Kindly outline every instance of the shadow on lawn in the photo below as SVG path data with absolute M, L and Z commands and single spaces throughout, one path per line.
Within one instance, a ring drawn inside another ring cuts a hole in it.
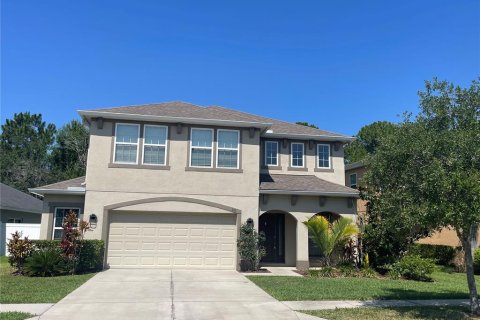
M 384 300 L 419 300 L 452 299 L 468 299 L 469 297 L 468 293 L 464 292 L 460 292 L 455 290 L 443 290 L 439 292 L 437 291 L 426 289 L 412 289 L 390 288 L 383 289 L 383 293 L 378 295 L 375 299 Z M 434 285 L 434 283 L 431 284 Z
M 450 307 L 439 306 L 435 307 L 427 307 L 405 308 L 400 307 L 398 308 L 390 308 L 395 310 L 401 318 L 418 319 L 427 319 L 425 320 L 436 319 L 461 320 L 472 319 L 469 314 L 469 309 L 466 307 Z

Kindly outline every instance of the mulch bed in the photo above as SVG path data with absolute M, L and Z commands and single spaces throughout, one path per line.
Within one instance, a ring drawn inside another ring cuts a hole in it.
M 261 268 L 257 271 L 240 271 L 243 273 L 249 273 L 253 274 L 258 273 L 271 273 L 270 271 L 264 268 Z

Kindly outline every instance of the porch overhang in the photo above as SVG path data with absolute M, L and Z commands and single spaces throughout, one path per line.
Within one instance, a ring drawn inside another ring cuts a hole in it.
M 260 194 L 284 195 L 294 195 L 313 196 L 317 196 L 340 197 L 348 197 L 359 198 L 359 193 L 340 192 L 330 191 L 332 192 L 324 191 L 313 191 L 291 190 L 270 190 L 266 189 L 268 190 L 260 190 Z

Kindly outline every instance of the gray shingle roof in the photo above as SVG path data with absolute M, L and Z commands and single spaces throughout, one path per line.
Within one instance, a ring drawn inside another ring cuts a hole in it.
M 43 208 L 43 201 L 36 198 L 20 191 L 2 183 L 0 183 L 0 208 L 3 209 L 17 211 L 37 213 L 41 213 Z
M 268 191 L 289 192 L 301 192 L 317 194 L 346 194 L 354 196 L 358 195 L 358 191 L 348 187 L 321 179 L 313 175 L 298 175 L 276 174 L 260 174 L 260 192 L 268 190 Z
M 85 176 L 84 176 L 76 178 L 67 180 L 66 180 L 51 184 L 39 187 L 32 189 L 32 191 L 35 191 L 35 189 L 54 190 L 67 190 L 70 188 L 81 188 L 85 187 L 84 182 L 85 184 Z
M 270 128 L 274 134 L 308 135 L 317 136 L 331 136 L 341 138 L 352 138 L 350 137 L 336 133 L 300 125 L 256 115 L 235 110 L 218 106 L 211 106 L 205 107 L 184 102 L 174 101 L 174 102 L 129 106 L 96 109 L 90 110 L 82 110 L 81 112 L 89 111 L 110 113 L 166 117 L 215 120 L 227 121 L 250 122 L 267 124 L 271 124 Z

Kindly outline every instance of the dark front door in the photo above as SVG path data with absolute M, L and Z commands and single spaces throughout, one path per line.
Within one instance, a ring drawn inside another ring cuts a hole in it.
M 259 223 L 259 231 L 265 233 L 266 240 L 264 245 L 266 249 L 266 256 L 262 260 L 262 262 L 280 263 L 285 263 L 285 223 L 284 214 L 280 213 L 268 213 L 260 216 Z

